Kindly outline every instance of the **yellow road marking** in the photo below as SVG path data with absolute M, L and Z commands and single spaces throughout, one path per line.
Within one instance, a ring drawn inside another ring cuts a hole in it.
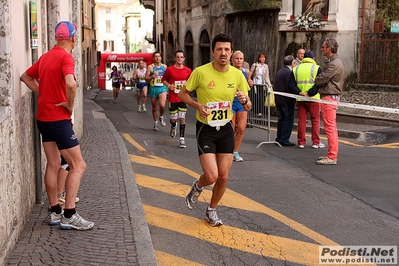
M 224 247 L 231 248 L 253 254 L 306 265 L 316 265 L 318 261 L 318 253 L 319 245 L 273 235 L 269 235 L 248 230 L 245 230 L 225 225 L 218 227 L 211 227 L 203 220 L 147 205 L 143 205 L 147 221 L 151 225 L 170 230 L 186 235 L 194 237 L 209 242 L 220 245 Z
M 316 264 L 318 260 L 318 245 L 296 240 L 249 231 L 224 225 L 218 228 L 212 228 L 205 222 L 194 218 L 143 204 L 148 223 L 184 234 L 192 236 L 194 232 L 198 232 L 197 237 L 207 241 L 248 252 L 278 259 L 291 261 L 308 265 Z M 333 241 L 282 214 L 275 211 L 248 198 L 229 189 L 227 189 L 220 205 L 246 210 L 253 212 L 256 211 L 270 216 L 322 245 L 339 245 Z M 123 134 L 126 139 L 148 157 L 129 155 L 132 162 L 180 171 L 196 178 L 200 175 L 189 169 L 159 157 L 150 154 L 127 134 Z M 137 184 L 166 193 L 179 196 L 184 197 L 190 187 L 186 185 L 144 175 L 136 174 Z M 171 259 L 182 259 L 165 253 L 161 253 L 160 258 L 168 266 Z M 199 200 L 206 202 L 210 201 L 210 195 L 204 191 Z M 204 234 L 204 225 L 208 230 L 208 234 Z M 188 263 L 179 263 L 179 265 L 193 265 Z M 181 226 L 183 218 L 185 226 Z
M 238 209 L 265 214 L 277 220 L 322 245 L 338 245 L 338 244 L 301 224 L 278 212 L 271 209 L 248 198 L 229 189 L 227 189 L 220 203 L 220 205 Z M 141 186 L 184 198 L 190 189 L 191 187 L 186 185 L 140 174 L 136 174 L 136 182 Z M 199 199 L 202 202 L 209 202 L 210 200 L 211 194 L 209 190 L 204 190 Z
M 187 260 L 183 258 L 179 257 L 159 251 L 155 251 L 157 259 L 158 265 L 161 266 L 181 265 L 188 266 L 201 266 L 204 264 L 202 264 Z

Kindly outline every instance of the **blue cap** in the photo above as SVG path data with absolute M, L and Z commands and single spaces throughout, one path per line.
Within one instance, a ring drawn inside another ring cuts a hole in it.
M 309 50 L 307 50 L 304 55 L 304 58 L 313 58 L 311 59 L 315 58 L 315 55 L 313 51 Z
M 77 31 L 77 25 L 68 21 L 60 21 L 55 27 L 55 36 L 56 40 L 67 40 L 72 38 L 76 35 Z

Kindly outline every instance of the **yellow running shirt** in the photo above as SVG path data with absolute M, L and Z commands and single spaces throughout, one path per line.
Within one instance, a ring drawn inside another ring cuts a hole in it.
M 224 125 L 230 121 L 232 117 L 232 103 L 236 94 L 237 88 L 238 88 L 247 95 L 250 88 L 244 76 L 241 71 L 234 67 L 230 66 L 227 72 L 222 72 L 216 71 L 213 67 L 211 62 L 197 68 L 195 68 L 185 85 L 187 90 L 190 92 L 196 90 L 197 97 L 197 101 L 202 104 L 207 105 L 210 115 L 206 118 L 202 119 L 198 110 L 196 112 L 196 119 L 201 122 L 215 127 Z

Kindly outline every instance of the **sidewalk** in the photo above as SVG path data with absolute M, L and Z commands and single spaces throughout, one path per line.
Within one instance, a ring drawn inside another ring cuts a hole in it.
M 81 200 L 77 205 L 77 210 L 81 216 L 88 220 L 96 222 L 94 228 L 88 231 L 62 230 L 56 226 L 50 227 L 46 222 L 48 203 L 46 194 L 44 198 L 44 204 L 35 206 L 32 211 L 13 252 L 10 256 L 7 265 L 150 265 L 157 265 L 156 257 L 148 227 L 146 222 L 141 200 L 126 148 L 121 137 L 112 124 L 106 117 L 99 106 L 90 99 L 92 95 L 90 91 L 84 93 L 84 136 L 80 140 L 83 156 L 87 164 L 87 169 L 82 180 L 78 196 Z

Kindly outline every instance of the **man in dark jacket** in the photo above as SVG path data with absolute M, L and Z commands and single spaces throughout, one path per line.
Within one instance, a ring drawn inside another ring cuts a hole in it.
M 278 116 L 277 135 L 276 142 L 283 146 L 295 146 L 295 143 L 290 142 L 290 138 L 294 122 L 295 98 L 286 97 L 281 95 L 275 95 L 276 108 Z M 291 93 L 290 88 L 288 84 L 288 78 L 291 74 L 294 66 L 294 58 L 292 55 L 288 55 L 283 58 L 284 65 L 276 74 L 274 86 L 274 90 L 280 92 Z

